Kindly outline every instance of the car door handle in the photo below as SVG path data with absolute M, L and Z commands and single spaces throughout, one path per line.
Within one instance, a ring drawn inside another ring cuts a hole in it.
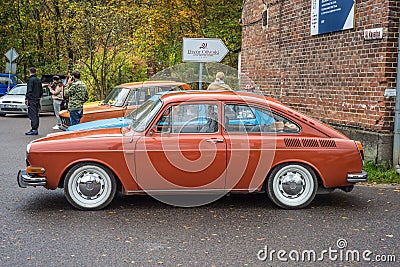
M 209 139 L 205 140 L 208 142 L 215 143 L 221 143 L 225 141 L 223 139 L 215 138 L 211 138 L 213 139 Z

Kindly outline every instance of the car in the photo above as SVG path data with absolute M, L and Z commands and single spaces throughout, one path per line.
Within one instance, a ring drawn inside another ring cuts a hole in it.
M 65 130 L 68 131 L 74 131 L 89 130 L 105 128 L 120 128 L 125 127 L 129 125 L 131 121 L 131 119 L 124 117 L 118 117 L 120 118 L 115 118 L 99 120 L 82 123 L 70 126 Z
M 48 189 L 63 188 L 67 201 L 76 208 L 83 210 L 98 210 L 108 206 L 118 191 L 125 195 L 138 194 L 148 194 L 168 204 L 188 207 L 209 203 L 228 193 L 265 193 L 279 208 L 294 209 L 307 207 L 313 200 L 317 192 L 326 193 L 338 188 L 350 193 L 355 183 L 367 181 L 368 175 L 363 169 L 364 154 L 362 145 L 359 141 L 351 140 L 333 128 L 262 95 L 250 93 L 229 91 L 193 91 L 171 92 L 154 96 L 146 101 L 132 113 L 130 126 L 121 128 L 106 128 L 91 130 L 53 133 L 27 144 L 27 167 L 18 172 L 17 180 L 20 187 L 43 186 Z M 206 196 L 213 197 L 205 201 Z
M 99 120 L 82 123 L 70 126 L 65 130 L 67 131 L 71 131 L 88 130 L 106 128 L 120 128 L 128 126 L 132 121 L 132 119 L 131 118 L 136 116 L 134 112 L 138 111 L 136 109 L 131 112 L 131 113 L 124 117 L 115 118 Z M 163 94 L 168 92 L 161 92 L 151 97 L 158 97 L 158 95 Z
M 53 82 L 53 78 L 54 76 L 58 76 L 63 84 L 64 85 L 66 85 L 68 77 L 68 75 L 62 74 L 44 74 L 41 76 L 41 80 L 42 84 L 51 84 Z
M 150 97 L 159 92 L 174 90 L 191 90 L 190 86 L 185 83 L 170 81 L 147 81 L 143 82 L 136 82 L 121 84 L 113 89 L 101 104 L 97 105 L 84 106 L 83 111 L 83 115 L 80 121 L 81 123 L 104 119 L 116 118 L 121 117 L 133 110 L 139 105 L 141 104 Z M 69 111 L 65 110 L 59 113 L 63 128 L 65 129 L 70 126 Z
M 106 128 L 120 128 L 128 126 L 132 121 L 132 118 L 136 117 L 135 113 L 131 113 L 124 117 L 115 118 L 99 120 L 83 123 L 78 124 L 70 126 L 65 130 L 68 131 L 73 131 L 88 130 Z M 280 103 L 280 102 L 276 100 L 269 97 L 267 97 L 268 100 L 273 101 Z M 160 97 L 157 95 L 163 94 L 168 92 L 161 92 L 152 97 Z M 132 112 L 136 112 L 136 110 L 132 111 Z
M 23 114 L 28 115 L 28 108 L 25 102 L 25 97 L 27 90 L 27 83 L 17 85 L 10 91 L 5 95 L 0 98 L 0 116 L 4 116 L 8 114 Z M 50 112 L 54 113 L 53 102 L 52 97 L 47 85 L 43 85 L 43 94 L 40 101 L 41 105 L 41 112 Z
M 0 96 L 2 96 L 8 93 L 13 87 L 19 83 L 24 83 L 14 74 L 0 73 Z

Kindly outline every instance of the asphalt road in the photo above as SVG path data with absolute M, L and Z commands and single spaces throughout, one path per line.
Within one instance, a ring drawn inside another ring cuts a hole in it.
M 148 196 L 118 196 L 109 208 L 100 211 L 86 212 L 75 210 L 67 202 L 61 189 L 50 191 L 43 188 L 19 188 L 16 181 L 17 170 L 25 167 L 24 162 L 26 144 L 32 140 L 51 132 L 55 121 L 54 116 L 42 116 L 40 120 L 39 137 L 28 137 L 23 134 L 29 130 L 29 120 L 23 116 L 0 117 L 0 160 L 0 266 L 287 266 L 399 266 L 400 258 L 400 186 L 356 186 L 351 194 L 338 191 L 325 195 L 318 195 L 309 208 L 300 210 L 283 210 L 276 207 L 263 194 L 253 195 L 234 195 L 225 197 L 211 204 L 195 208 L 175 208 L 159 202 Z M 379 263 L 376 259 L 392 262 Z

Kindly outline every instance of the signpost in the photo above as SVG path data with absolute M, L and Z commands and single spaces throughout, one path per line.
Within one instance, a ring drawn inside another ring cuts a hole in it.
M 12 48 L 8 50 L 5 55 L 10 62 L 12 62 L 16 60 L 19 56 L 19 55 L 15 49 L 13 48 Z
M 226 55 L 229 51 L 221 39 L 211 38 L 183 38 L 183 51 L 182 58 L 183 62 L 199 62 L 199 91 L 202 87 L 202 73 L 203 63 L 210 62 L 220 62 Z
M 6 73 L 7 71 L 9 75 L 9 79 L 11 79 L 11 74 L 16 74 L 17 63 L 12 63 L 20 56 L 14 48 L 12 48 L 8 50 L 5 55 L 9 62 L 6 62 Z M 10 87 L 10 81 L 8 84 L 7 92 L 9 91 Z

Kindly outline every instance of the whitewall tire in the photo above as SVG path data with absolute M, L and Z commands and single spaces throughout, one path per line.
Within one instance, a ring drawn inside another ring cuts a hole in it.
M 64 181 L 64 191 L 68 202 L 76 208 L 83 210 L 98 210 L 103 208 L 110 204 L 110 203 L 115 197 L 117 186 L 115 176 L 108 168 L 96 163 L 79 163 L 69 170 Z
M 317 178 L 314 171 L 309 167 L 305 165 L 297 163 L 287 163 L 279 166 L 274 169 L 269 176 L 267 186 L 267 193 L 270 199 L 278 206 L 287 209 L 297 209 L 307 207 L 312 201 L 316 194 L 318 186 Z

